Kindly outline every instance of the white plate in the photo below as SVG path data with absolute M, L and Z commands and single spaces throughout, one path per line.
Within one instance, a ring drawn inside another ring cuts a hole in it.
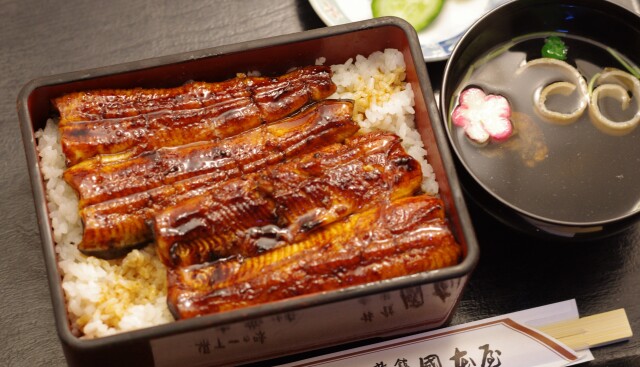
M 457 41 L 468 28 L 479 18 L 492 9 L 510 0 L 445 0 L 442 10 L 434 22 L 418 33 L 423 55 L 425 61 L 438 61 L 448 58 Z M 330 26 L 368 19 L 372 18 L 371 0 L 308 0 L 314 10 L 326 25 Z

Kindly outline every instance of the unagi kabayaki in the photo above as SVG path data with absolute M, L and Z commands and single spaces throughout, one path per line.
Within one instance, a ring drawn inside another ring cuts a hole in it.
M 210 263 L 168 269 L 168 305 L 176 318 L 187 318 L 231 310 L 308 294 L 368 283 L 445 267 L 457 264 L 462 254 L 462 248 L 455 240 L 444 217 L 443 205 L 439 199 L 425 195 L 401 199 L 349 217 L 312 233 L 303 241 L 283 246 L 255 257 L 240 259 L 231 258 Z
M 358 126 L 352 119 L 353 103 L 349 101 L 325 100 L 307 107 L 296 114 L 272 124 L 259 126 L 253 129 L 229 138 L 212 142 L 203 142 L 145 152 L 139 155 L 130 157 L 124 152 L 115 160 L 113 155 L 99 156 L 89 159 L 67 169 L 63 175 L 64 179 L 78 194 L 80 208 L 89 205 L 129 195 L 196 176 L 209 173 L 237 169 L 243 172 L 252 170 L 251 166 L 258 165 L 272 164 L 297 154 L 313 141 L 326 141 L 331 144 L 336 141 L 333 135 L 340 131 L 343 139 L 353 134 L 358 130 Z
M 69 166 L 99 154 L 111 154 L 133 149 L 137 152 L 156 149 L 165 146 L 176 146 L 198 141 L 206 141 L 228 137 L 257 126 L 265 122 L 272 122 L 289 115 L 310 102 L 324 99 L 335 92 L 336 86 L 331 80 L 331 69 L 325 66 L 309 66 L 275 78 L 239 76 L 233 79 L 217 83 L 192 82 L 179 87 L 167 89 L 140 89 L 118 90 L 110 89 L 71 93 L 56 99 L 52 102 L 60 114 L 59 128 L 61 135 L 61 145 Z
M 224 163 L 207 173 L 124 196 L 109 198 L 105 195 L 91 195 L 92 201 L 103 198 L 108 200 L 83 207 L 80 212 L 83 223 L 83 238 L 78 247 L 83 253 L 104 258 L 112 258 L 121 256 L 132 248 L 152 240 L 152 233 L 146 222 L 150 220 L 153 214 L 179 201 L 202 194 L 204 190 L 221 182 L 262 169 L 273 163 L 305 153 L 311 152 L 328 145 L 338 143 L 351 136 L 357 131 L 358 127 L 349 117 L 353 106 L 350 102 L 325 101 L 320 104 L 312 115 L 303 120 L 298 117 L 286 119 L 281 123 L 262 127 L 215 144 L 217 151 L 243 152 L 243 155 L 222 154 L 220 160 Z M 271 134 L 269 139 L 260 141 L 262 145 L 257 145 L 250 149 L 240 151 L 256 141 L 253 137 L 260 131 L 267 131 Z M 83 182 L 91 183 L 91 172 L 87 172 L 82 181 L 78 180 L 77 188 Z M 101 187 L 95 187 L 92 191 L 97 192 Z M 236 148 L 232 147 L 234 142 L 240 146 Z M 106 185 L 110 189 L 119 187 Z
M 389 133 L 377 132 L 355 137 L 343 145 L 339 144 L 268 168 L 250 175 L 227 181 L 222 185 L 203 191 L 189 199 L 170 206 L 153 217 L 153 231 L 157 252 L 166 266 L 185 266 L 231 256 L 254 256 L 263 251 L 269 250 L 278 243 L 290 243 L 298 241 L 311 231 L 359 211 L 367 209 L 386 201 L 411 195 L 419 189 L 422 179 L 420 164 L 403 150 L 399 136 Z

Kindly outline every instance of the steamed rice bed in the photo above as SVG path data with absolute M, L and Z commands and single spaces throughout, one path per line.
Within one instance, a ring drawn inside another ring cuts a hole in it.
M 62 283 L 73 333 L 84 338 L 94 338 L 170 322 L 174 320 L 166 305 L 167 288 L 165 267 L 158 258 L 152 245 L 140 250 L 133 250 L 122 259 L 106 260 L 84 255 L 76 248 L 82 237 L 82 226 L 78 211 L 78 199 L 75 193 L 62 179 L 65 163 L 56 122 L 49 120 L 44 129 L 36 132 L 42 173 L 46 183 L 47 200 Z M 426 193 L 437 194 L 438 186 L 433 175 L 433 170 L 426 160 L 427 153 L 414 123 L 414 95 L 410 85 L 404 81 L 406 68 L 403 56 L 398 50 L 388 49 L 383 52 L 376 52 L 367 57 L 359 56 L 342 64 L 331 66 L 337 90 L 331 98 L 353 99 L 355 103 L 354 118 L 365 132 L 379 129 L 393 132 L 402 138 L 405 150 L 421 163 L 424 178 L 422 188 Z M 324 59 L 318 59 L 317 64 L 324 64 Z

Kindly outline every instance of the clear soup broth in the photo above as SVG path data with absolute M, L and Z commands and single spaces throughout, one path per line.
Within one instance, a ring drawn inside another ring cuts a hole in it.
M 640 127 L 622 136 L 609 135 L 594 126 L 587 110 L 573 123 L 562 125 L 545 120 L 534 109 L 534 96 L 541 88 L 558 81 L 574 82 L 566 71 L 560 68 L 544 65 L 528 68 L 523 72 L 517 72 L 524 62 L 539 58 L 546 38 L 552 34 L 538 34 L 524 37 L 490 51 L 474 64 L 466 78 L 456 89 L 449 116 L 457 104 L 460 92 L 471 86 L 482 88 L 486 94 L 497 94 L 506 97 L 511 106 L 514 133 L 508 140 L 480 146 L 466 137 L 462 128 L 449 123 L 450 132 L 456 149 L 467 169 L 483 187 L 503 202 L 535 218 L 570 224 L 593 224 L 627 216 L 640 210 Z M 621 55 L 615 56 L 604 46 L 585 39 L 559 34 L 568 49 L 566 62 L 577 68 L 587 83 L 605 68 L 612 67 L 626 71 L 619 58 L 630 64 L 629 59 Z M 632 118 L 638 109 L 638 96 L 633 96 L 631 104 L 624 110 L 617 99 L 609 97 L 599 99 L 599 106 L 604 115 L 615 121 L 622 121 Z M 577 108 L 579 99 L 577 91 L 567 96 L 557 94 L 549 97 L 546 103 L 548 109 L 568 114 Z

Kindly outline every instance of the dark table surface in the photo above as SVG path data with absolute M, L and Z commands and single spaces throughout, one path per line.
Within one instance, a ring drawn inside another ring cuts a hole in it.
M 69 0 L 65 1 L 0 0 L 0 214 L 0 366 L 56 366 L 66 364 L 56 332 L 30 185 L 16 111 L 16 98 L 21 87 L 32 78 L 131 61 L 323 27 L 323 23 L 306 0 L 236 0 L 195 2 L 126 0 L 102 1 Z M 611 238 L 588 242 L 569 243 L 533 238 L 511 230 L 470 202 L 469 206 L 481 248 L 481 259 L 451 323 L 456 324 L 574 298 L 583 316 L 625 307 L 633 330 L 640 331 L 640 223 Z M 636 336 L 629 341 L 592 350 L 597 359 L 588 366 L 640 366 L 640 339 Z M 434 86 L 440 83 L 444 62 L 426 64 Z M 639 0 L 618 0 L 637 9 Z

